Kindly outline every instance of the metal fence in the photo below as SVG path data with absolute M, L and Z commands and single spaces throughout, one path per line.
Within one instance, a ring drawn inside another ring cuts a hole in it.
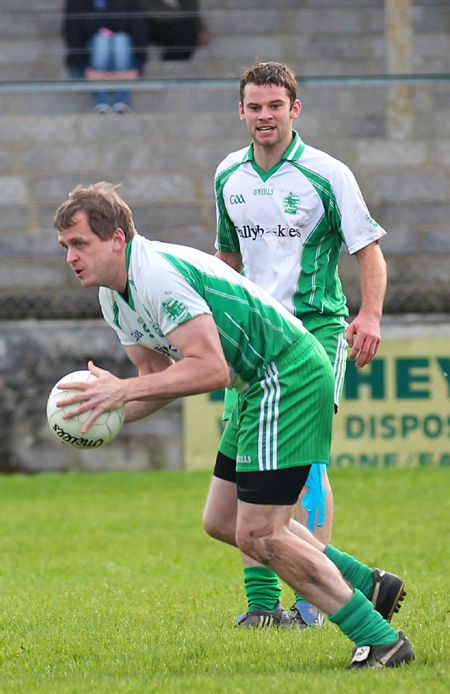
M 450 309 L 450 3 L 425 1 L 411 3 L 410 43 L 398 56 L 399 74 L 389 53 L 387 7 L 397 3 L 312 0 L 304 3 L 260 1 L 238 8 L 213 0 L 202 2 L 204 17 L 211 31 L 211 43 L 183 65 L 150 60 L 143 78 L 126 85 L 132 93 L 134 114 L 102 118 L 90 114 L 92 89 L 104 86 L 66 80 L 63 63 L 64 51 L 60 33 L 62 1 L 40 0 L 33 9 L 18 0 L 0 0 L 2 15 L 0 45 L 0 320 L 25 319 L 93 318 L 99 315 L 96 292 L 81 289 L 64 262 L 52 224 L 54 211 L 76 184 L 107 180 L 123 183 L 121 192 L 135 214 L 138 230 L 148 237 L 196 246 L 214 253 L 214 200 L 212 183 L 215 167 L 228 152 L 248 144 L 247 134 L 237 115 L 239 69 L 256 59 L 280 59 L 292 65 L 297 73 L 303 110 L 297 126 L 304 140 L 346 162 L 355 173 L 372 216 L 389 232 L 382 245 L 388 264 L 389 287 L 386 299 L 386 313 L 448 313 Z M 352 313 L 359 305 L 357 262 L 343 251 L 340 269 Z

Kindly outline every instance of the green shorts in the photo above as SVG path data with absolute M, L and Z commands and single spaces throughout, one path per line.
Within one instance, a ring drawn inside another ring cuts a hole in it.
M 334 376 L 327 355 L 319 343 L 310 334 L 305 334 L 279 358 L 268 365 L 262 379 L 250 385 L 246 391 L 238 396 L 237 404 L 223 433 L 219 446 L 220 452 L 236 461 L 236 471 L 243 472 L 274 470 L 315 463 L 328 463 L 330 454 L 333 407 Z
M 332 317 L 326 316 L 315 315 L 301 319 L 305 328 L 317 338 L 324 348 L 327 353 L 333 368 L 335 377 L 334 397 L 335 409 L 337 411 L 341 397 L 345 376 L 347 360 L 348 346 L 345 335 L 345 331 L 348 324 L 344 317 Z M 236 390 L 225 390 L 223 421 L 228 421 L 236 404 L 238 397 Z
M 345 318 L 337 316 L 333 317 L 317 315 L 302 318 L 303 325 L 306 329 L 315 336 L 322 345 L 327 353 L 333 368 L 335 380 L 334 395 L 334 402 L 337 411 L 341 397 L 345 376 L 348 352 L 348 345 L 345 332 L 348 324 Z

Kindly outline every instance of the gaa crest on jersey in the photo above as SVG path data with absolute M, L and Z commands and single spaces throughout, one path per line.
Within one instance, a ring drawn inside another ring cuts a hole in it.
M 232 194 L 229 199 L 231 205 L 241 204 L 245 204 L 245 199 L 243 195 L 241 194 Z
M 186 304 L 180 300 L 172 298 L 167 301 L 162 303 L 162 305 L 166 313 L 168 318 L 171 322 L 179 324 L 184 322 L 192 317 L 188 310 Z
M 284 213 L 293 215 L 296 214 L 300 208 L 301 204 L 301 200 L 299 196 L 291 192 L 283 199 Z

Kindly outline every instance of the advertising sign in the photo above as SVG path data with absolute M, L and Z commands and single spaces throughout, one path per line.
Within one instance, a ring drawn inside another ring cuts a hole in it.
M 360 465 L 379 466 L 450 465 L 450 361 L 449 338 L 417 340 L 383 340 L 382 356 L 375 358 L 370 365 L 361 369 L 356 369 L 353 362 L 349 362 L 340 410 L 334 422 L 331 465 L 356 466 Z
M 349 362 L 340 408 L 334 422 L 331 465 L 343 467 L 364 466 L 384 467 L 395 466 L 450 466 L 450 326 L 399 326 L 384 329 L 382 343 L 378 354 L 371 364 L 361 369 L 356 369 L 353 362 Z M 223 391 L 184 399 L 184 424 L 186 467 L 212 469 L 222 428 Z

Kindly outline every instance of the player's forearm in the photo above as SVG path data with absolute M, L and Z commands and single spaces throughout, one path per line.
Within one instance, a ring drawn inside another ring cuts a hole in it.
M 372 244 L 367 250 L 363 249 L 358 254 L 359 271 L 361 291 L 361 302 L 360 313 L 371 317 L 378 320 L 381 320 L 387 283 L 387 274 L 386 263 L 378 244 Z
M 229 385 L 229 371 L 225 364 L 218 364 L 205 360 L 193 357 L 186 357 L 165 370 L 157 373 L 128 379 L 125 382 L 125 402 L 152 400 L 152 401 L 171 400 L 181 397 L 214 391 Z
M 168 405 L 174 400 L 172 399 L 166 399 L 168 400 L 150 401 L 131 401 L 125 404 L 125 417 L 124 422 L 128 423 L 140 420 L 154 414 Z
M 383 309 L 384 299 L 386 291 L 386 277 L 381 275 L 375 275 L 366 283 L 361 283 L 361 300 L 360 313 L 371 317 L 378 320 L 381 320 Z

